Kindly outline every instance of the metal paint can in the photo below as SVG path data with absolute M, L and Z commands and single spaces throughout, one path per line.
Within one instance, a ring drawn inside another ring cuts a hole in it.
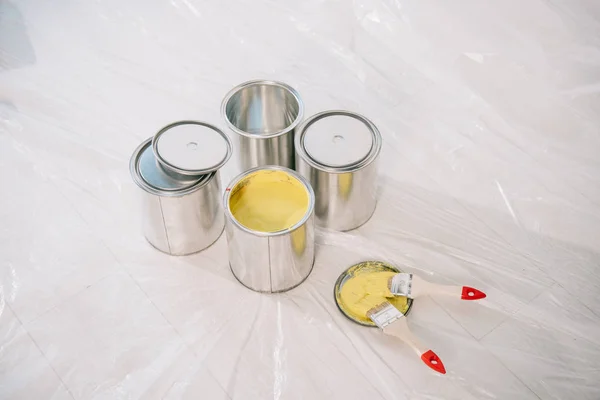
M 299 94 L 293 87 L 281 82 L 262 80 L 256 80 L 243 83 L 231 90 L 225 97 L 222 103 L 222 114 L 229 128 L 238 138 L 238 151 L 240 164 L 243 170 L 266 165 L 277 165 L 293 169 L 295 165 L 294 156 L 294 140 L 295 130 L 303 116 L 304 106 Z
M 286 291 L 297 286 L 307 278 L 312 270 L 315 256 L 314 209 L 314 192 L 307 181 L 290 169 L 276 166 L 268 166 L 251 169 L 234 178 L 225 192 L 223 199 L 226 218 L 226 228 L 230 265 L 233 274 L 243 285 L 255 291 L 272 293 Z
M 362 115 L 346 111 L 327 111 L 312 116 L 299 127 L 295 139 L 296 161 L 296 170 L 309 181 L 314 190 L 316 199 L 315 210 L 316 222 L 319 226 L 340 231 L 352 230 L 366 223 L 375 211 L 377 200 L 377 161 L 382 145 L 382 137 L 375 125 Z
M 219 238 L 224 228 L 224 217 L 220 203 L 221 189 L 218 169 L 227 162 L 231 154 L 231 144 L 225 134 L 213 126 L 202 122 L 192 121 L 181 121 L 169 125 L 160 130 L 154 137 L 146 140 L 134 151 L 130 161 L 130 170 L 133 180 L 141 190 L 142 226 L 144 235 L 150 244 L 161 251 L 173 255 L 187 255 L 207 248 Z

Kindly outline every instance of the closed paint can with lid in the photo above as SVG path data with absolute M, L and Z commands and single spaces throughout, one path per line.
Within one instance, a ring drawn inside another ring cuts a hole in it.
M 255 291 L 272 293 L 285 291 L 296 287 L 308 277 L 313 268 L 315 253 L 314 208 L 314 193 L 307 181 L 292 170 L 277 165 L 252 169 L 234 178 L 226 190 L 223 198 L 226 220 L 226 229 L 230 267 L 235 277 L 245 286 Z
M 195 253 L 208 247 L 218 239 L 224 228 L 224 217 L 220 203 L 221 191 L 219 168 L 225 164 L 231 155 L 231 143 L 225 134 L 217 128 L 207 123 L 196 121 L 179 121 L 164 127 L 155 136 L 144 141 L 134 152 L 130 161 L 130 171 L 134 181 L 140 189 L 143 233 L 149 243 L 159 250 L 172 255 L 185 255 Z
M 310 117 L 299 127 L 295 138 L 296 170 L 309 181 L 315 192 L 315 216 L 317 225 L 330 229 L 344 231 L 355 229 L 368 221 L 374 212 L 377 204 L 377 163 L 382 144 L 382 137 L 375 125 L 362 115 L 347 111 L 326 111 Z

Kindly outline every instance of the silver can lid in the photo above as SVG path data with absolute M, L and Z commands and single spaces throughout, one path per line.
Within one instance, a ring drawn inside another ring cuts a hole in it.
M 307 129 L 303 138 L 303 145 L 306 152 L 312 159 L 321 164 L 331 167 L 342 167 L 357 164 L 364 160 L 370 153 L 373 147 L 374 141 L 373 133 L 369 126 L 359 119 L 347 114 L 341 115 L 332 114 L 319 119 L 312 123 Z
M 156 134 L 153 140 L 153 149 L 159 163 L 167 170 L 186 176 L 197 176 L 211 173 L 217 170 L 225 164 L 231 156 L 232 148 L 230 140 L 221 130 L 207 123 L 196 121 L 179 121 L 165 127 Z
M 144 186 L 161 191 L 173 192 L 183 190 L 192 187 L 205 178 L 205 176 L 188 177 L 190 179 L 179 179 L 168 174 L 156 161 L 151 144 L 151 139 L 148 139 L 137 149 L 132 158 L 132 173 L 135 179 L 136 175 L 140 177 Z

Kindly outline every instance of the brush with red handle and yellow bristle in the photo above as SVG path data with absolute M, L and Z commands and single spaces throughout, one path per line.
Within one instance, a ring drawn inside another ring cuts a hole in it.
M 439 373 L 444 374 L 446 373 L 443 363 L 436 353 L 420 344 L 416 337 L 410 330 L 407 324 L 404 314 L 390 303 L 386 301 L 369 310 L 366 315 L 386 334 L 397 337 L 402 340 L 410 346 L 427 366 Z
M 436 284 L 426 281 L 418 276 L 408 273 L 398 273 L 390 278 L 388 282 L 388 288 L 393 296 L 403 296 L 411 298 L 415 298 L 424 295 L 446 295 L 467 300 L 477 300 L 485 298 L 486 294 L 479 290 L 468 286 L 453 286 Z

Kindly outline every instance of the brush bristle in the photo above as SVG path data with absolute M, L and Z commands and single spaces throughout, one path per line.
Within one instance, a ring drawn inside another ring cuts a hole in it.
M 370 309 L 367 313 L 368 317 L 380 328 L 382 329 L 405 315 L 400 312 L 400 311 L 389 302 L 386 301 Z
M 377 313 L 382 311 L 389 307 L 393 307 L 393 306 L 390 302 L 386 301 L 377 306 L 372 308 L 367 312 L 367 316 L 371 317 L 372 316 Z

